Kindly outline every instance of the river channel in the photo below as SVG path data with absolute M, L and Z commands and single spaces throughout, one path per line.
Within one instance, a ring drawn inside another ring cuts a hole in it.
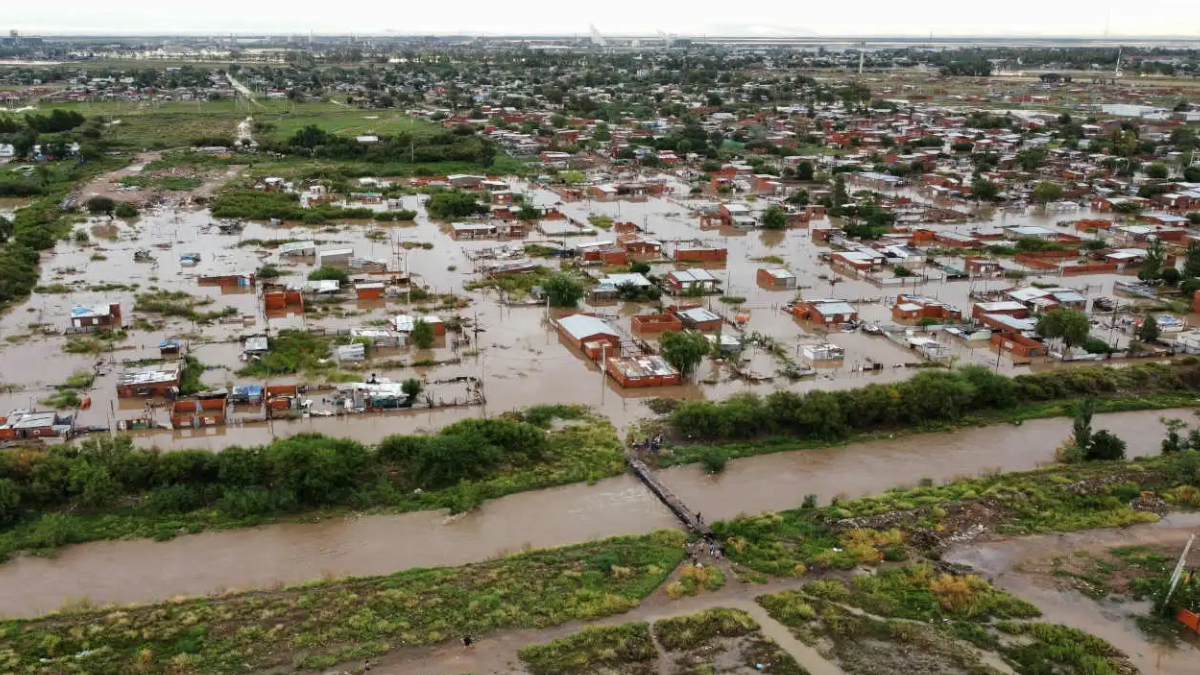
M 85 599 L 95 604 L 152 602 L 182 595 L 214 594 L 237 589 L 266 588 L 326 578 L 384 574 L 414 567 L 461 565 L 529 547 L 551 547 L 616 535 L 638 534 L 679 525 L 666 509 L 629 474 L 587 485 L 579 484 L 491 499 L 475 512 L 451 518 L 444 511 L 350 517 L 306 524 L 287 524 L 182 536 L 167 542 L 140 540 L 97 542 L 69 547 L 52 559 L 25 556 L 0 566 L 0 617 L 33 617 Z M 939 482 L 992 470 L 1024 470 L 1052 460 L 1054 449 L 1069 432 L 1070 420 L 1061 418 L 943 433 L 908 436 L 835 448 L 789 452 L 731 461 L 722 476 L 707 476 L 695 465 L 663 471 L 665 482 L 691 506 L 712 519 L 798 506 L 804 494 L 815 493 L 824 504 L 835 495 L 860 496 L 928 478 Z M 1159 417 L 1190 417 L 1190 410 L 1167 410 L 1097 415 L 1094 428 L 1107 428 L 1127 440 L 1131 457 L 1155 452 L 1162 435 Z

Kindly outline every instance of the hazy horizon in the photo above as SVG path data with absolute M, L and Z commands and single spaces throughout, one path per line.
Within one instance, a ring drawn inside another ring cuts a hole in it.
M 603 34 L 637 36 L 676 35 L 917 38 L 921 37 L 1056 38 L 1191 38 L 1200 43 L 1200 11 L 1195 10 L 1195 0 L 1166 0 L 1146 6 L 1092 5 L 1083 13 L 1077 3 L 1063 0 L 1015 0 L 991 11 L 964 10 L 962 4 L 948 0 L 922 0 L 903 4 L 873 0 L 864 0 L 846 11 L 829 5 L 807 8 L 782 0 L 764 0 L 754 6 L 753 16 L 727 10 L 727 6 L 701 2 L 675 7 L 629 0 L 610 0 L 601 11 L 575 12 L 549 0 L 524 0 L 505 7 L 476 0 L 463 0 L 452 7 L 426 6 L 404 7 L 367 0 L 344 0 L 335 6 L 312 0 L 265 0 L 251 4 L 229 0 L 208 0 L 202 12 L 182 15 L 179 7 L 145 0 L 110 0 L 101 11 L 89 0 L 61 0 L 52 6 L 20 5 L 6 9 L 0 28 L 31 35 L 78 36 L 141 36 L 253 34 L 291 35 L 300 34 L 539 36 L 587 35 L 592 24 Z

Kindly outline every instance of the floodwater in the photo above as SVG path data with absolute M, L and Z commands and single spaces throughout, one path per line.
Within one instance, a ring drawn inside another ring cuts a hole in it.
M 410 568 L 461 565 L 530 548 L 542 548 L 615 536 L 645 533 L 678 525 L 667 509 L 630 474 L 587 485 L 581 484 L 513 495 L 487 502 L 484 508 L 458 516 L 432 511 L 395 515 L 340 518 L 316 523 L 299 523 L 183 536 L 165 543 L 148 540 L 99 542 L 66 548 L 56 559 L 22 557 L 0 567 L 0 617 L 33 617 L 58 609 L 65 603 L 85 599 L 95 603 L 145 603 L 183 595 L 204 595 L 239 589 L 267 588 L 327 578 L 387 574 Z
M 1026 421 L 1019 426 L 1006 424 L 966 429 L 950 433 L 915 435 L 837 447 L 779 453 L 730 461 L 722 474 L 707 474 L 697 465 L 674 467 L 660 472 L 664 480 L 683 501 L 712 520 L 731 518 L 742 513 L 748 514 L 799 507 L 805 494 L 816 494 L 821 504 L 838 495 L 850 498 L 876 494 L 901 485 L 914 486 L 924 477 L 939 482 L 995 471 L 1016 471 L 1033 469 L 1053 461 L 1055 450 L 1071 432 L 1072 420 L 1066 417 Z M 1169 410 L 1113 413 L 1095 416 L 1094 429 L 1109 429 L 1127 442 L 1127 456 L 1157 455 L 1164 433 L 1160 417 L 1191 419 L 1192 410 Z
M 1043 613 L 1043 620 L 1080 629 L 1106 640 L 1125 653 L 1139 670 L 1147 675 L 1191 675 L 1197 672 L 1200 650 L 1194 637 L 1173 645 L 1148 640 L 1134 624 L 1134 617 L 1148 609 L 1145 602 L 1118 603 L 1093 600 L 1076 591 L 1056 588 L 1052 579 L 1022 573 L 1022 563 L 1040 562 L 1082 551 L 1099 552 L 1118 546 L 1158 544 L 1182 548 L 1188 536 L 1200 528 L 1200 514 L 1169 514 L 1159 522 L 1115 530 L 1097 530 L 1074 533 L 1028 537 L 959 548 L 949 552 L 942 558 L 950 562 L 969 565 L 999 587 L 1036 605 Z
M 288 524 L 181 536 L 165 543 L 146 540 L 98 542 L 68 547 L 55 559 L 24 557 L 0 566 L 0 616 L 36 616 L 85 597 L 93 603 L 138 603 L 185 595 L 215 594 L 230 589 L 262 588 L 332 577 L 384 574 L 418 566 L 460 565 L 529 546 L 546 548 L 621 534 L 638 534 L 679 525 L 661 504 L 629 474 L 587 485 L 579 484 L 520 494 L 486 502 L 479 510 L 454 518 L 438 512 L 336 519 L 313 524 Z M 1054 449 L 1070 430 L 1067 420 L 1038 420 L 1021 425 L 932 434 L 825 449 L 789 452 L 731 461 L 722 477 L 713 478 L 690 466 L 663 471 L 664 482 L 688 504 L 713 519 L 798 506 L 805 493 L 816 493 L 825 501 L 838 492 L 853 496 L 872 493 L 927 477 L 937 482 L 994 469 L 1025 470 L 1052 459 Z M 1153 451 L 1162 435 L 1158 416 L 1179 416 L 1189 411 L 1161 411 L 1097 415 L 1093 426 L 1110 429 L 1129 442 L 1132 456 Z
M 129 363 L 156 358 L 161 339 L 181 338 L 209 369 L 202 380 L 213 387 L 263 382 L 235 375 L 242 366 L 238 336 L 298 327 L 343 329 L 421 310 L 398 299 L 334 304 L 329 311 L 267 317 L 254 293 L 197 286 L 198 276 L 251 271 L 269 262 L 284 270 L 283 282 L 297 282 L 315 266 L 314 259 L 281 260 L 273 250 L 237 244 L 254 239 L 315 239 L 321 247 L 352 246 L 355 256 L 405 266 L 432 292 L 470 300 L 470 305 L 456 313 L 483 328 L 467 356 L 442 341 L 429 351 L 391 350 L 365 363 L 366 372 L 389 378 L 424 377 L 431 395 L 446 402 L 465 397 L 468 387 L 455 378 L 478 377 L 490 402 L 486 407 L 258 423 L 237 418 L 223 429 L 141 431 L 135 437 L 139 445 L 217 450 L 236 444 L 254 444 L 307 431 L 344 435 L 371 443 L 389 434 L 437 427 L 466 416 L 481 416 L 548 402 L 590 404 L 622 427 L 648 414 L 640 402 L 654 396 L 719 399 L 740 392 L 850 388 L 870 382 L 901 380 L 914 371 L 901 367 L 921 357 L 883 337 L 826 331 L 798 322 L 782 309 L 796 291 L 762 289 L 754 279 L 758 267 L 787 266 L 797 275 L 800 292 L 809 297 L 836 296 L 855 301 L 864 320 L 891 321 L 887 303 L 901 290 L 841 276 L 817 258 L 823 250 L 803 227 L 786 231 L 701 230 L 693 210 L 710 199 L 685 197 L 686 185 L 675 181 L 676 197 L 606 202 L 589 200 L 560 204 L 557 194 L 519 181 L 513 185 L 540 205 L 553 205 L 581 222 L 594 213 L 636 223 L 670 248 L 679 240 L 698 240 L 729 249 L 729 264 L 713 268 L 727 295 L 747 298 L 736 312 L 751 316 L 743 334 L 770 336 L 797 363 L 802 345 L 830 341 L 846 349 L 844 361 L 817 364 L 817 374 L 794 383 L 775 375 L 788 365 L 783 358 L 761 347 L 748 347 L 749 369 L 767 380 L 754 383 L 732 377 L 727 367 L 706 363 L 691 386 L 622 390 L 558 336 L 549 320 L 563 313 L 536 306 L 504 306 L 492 290 L 463 292 L 463 284 L 478 278 L 469 255 L 505 242 L 451 240 L 442 225 L 429 220 L 418 197 L 406 197 L 404 206 L 419 211 L 415 225 L 359 222 L 313 226 L 250 223 L 240 235 L 220 235 L 206 209 L 152 208 L 131 223 L 97 218 L 80 227 L 90 234 L 90 243 L 62 242 L 44 257 L 42 285 L 67 285 L 69 293 L 38 293 L 0 318 L 0 356 L 6 393 L 0 393 L 0 411 L 34 408 L 76 370 L 96 370 L 100 375 L 89 393 L 91 408 L 78 414 L 78 426 L 116 427 L 115 421 L 148 415 L 165 425 L 165 409 L 147 409 L 144 400 L 117 400 L 114 385 L 117 374 Z M 183 319 L 164 320 L 160 329 L 137 328 L 112 351 L 97 355 L 63 353 L 66 338 L 52 332 L 63 328 L 72 307 L 120 302 L 127 320 L 160 318 L 133 312 L 134 295 L 154 288 L 186 292 L 213 302 L 201 310 L 233 307 L 237 315 L 224 323 L 198 327 Z M 1010 281 L 928 282 L 910 291 L 936 297 L 969 313 L 969 292 L 1005 288 Z M 1029 371 L 985 347 L 945 338 L 957 361 L 983 364 L 1007 374 Z M 1061 217 L 1084 217 L 1089 213 L 1016 215 L 1000 212 L 968 224 L 938 227 L 963 231 L 991 224 L 1049 224 Z M 629 337 L 631 316 L 648 308 L 629 303 L 581 308 L 606 318 Z M 1110 294 L 1117 275 L 1093 275 L 1065 281 L 1094 295 Z M 556 243 L 613 239 L 613 233 L 599 232 Z M 445 365 L 409 369 L 402 363 L 431 358 Z M 179 256 L 190 251 L 202 255 L 198 265 L 184 266 Z M 302 375 L 272 378 L 269 384 L 304 383 Z M 133 263 L 137 249 L 149 249 L 154 262 Z M 711 297 L 703 303 L 728 315 L 733 310 Z M 320 413 L 332 410 L 316 393 L 313 408 Z M 456 312 L 436 309 L 430 304 L 429 313 L 448 316 Z M 536 231 L 525 242 L 548 241 Z M 674 267 L 670 263 L 654 267 L 660 275 Z M 104 287 L 118 282 L 138 289 Z M 783 263 L 761 261 L 766 256 L 777 256 Z M 872 362 L 884 369 L 863 372 Z M 396 242 L 416 247 L 401 252 Z

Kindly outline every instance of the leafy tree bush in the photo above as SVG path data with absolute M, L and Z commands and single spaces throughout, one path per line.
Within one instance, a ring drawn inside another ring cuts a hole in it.
M 697 331 L 669 331 L 662 334 L 660 344 L 663 358 L 671 365 L 678 370 L 684 378 L 689 378 L 711 350 L 710 344 L 705 336 Z
M 457 218 L 465 218 L 476 215 L 487 213 L 488 207 L 480 201 L 476 193 L 461 191 L 447 191 L 432 195 L 426 205 L 427 210 L 430 216 L 438 219 L 449 220 Z
M 311 281 L 332 280 L 338 281 L 340 286 L 344 286 L 349 283 L 350 278 L 348 273 L 344 270 L 339 268 L 328 266 L 323 266 L 309 273 L 307 278 Z
M 21 496 L 19 488 L 14 481 L 7 479 L 0 479 L 0 526 L 7 525 L 19 520 L 21 516 Z
M 130 203 L 122 202 L 117 204 L 114 210 L 115 216 L 126 219 L 138 217 L 139 213 L 138 209 Z
M 108 215 L 112 214 L 115 208 L 115 202 L 110 198 L 98 195 L 87 200 L 86 205 L 87 210 L 93 214 L 104 214 Z
M 584 286 L 577 278 L 564 272 L 556 272 L 543 281 L 542 285 L 551 305 L 559 307 L 575 307 L 585 294 Z
M 1156 320 L 1152 315 L 1147 314 L 1143 319 L 1136 333 L 1138 340 L 1144 343 L 1151 344 L 1155 343 L 1159 338 L 1161 333 Z
M 414 346 L 420 349 L 427 349 L 431 348 L 435 340 L 435 334 L 432 325 L 422 319 L 417 319 L 414 323 L 410 338 Z
M 671 414 L 670 423 L 680 435 L 699 440 L 723 440 L 744 439 L 773 434 L 787 434 L 832 441 L 840 440 L 853 432 L 889 428 L 900 424 L 915 425 L 959 420 L 969 414 L 980 414 L 1022 404 L 1096 396 L 1135 395 L 1200 391 L 1200 359 L 1189 357 L 1172 365 L 1144 364 L 1118 369 L 1095 366 L 1006 378 L 980 366 L 965 366 L 949 371 L 924 371 L 908 381 L 839 391 L 815 391 L 804 394 L 782 391 L 763 396 L 750 394 L 734 396 L 723 401 L 684 401 Z
M 1043 181 L 1038 183 L 1033 190 L 1033 199 L 1040 204 L 1045 204 L 1049 202 L 1056 201 L 1061 198 L 1063 194 L 1063 190 L 1061 186 L 1055 183 Z
M 787 225 L 787 219 L 786 212 L 782 209 L 773 205 L 767 209 L 763 214 L 761 220 L 763 229 L 776 230 L 786 229 Z

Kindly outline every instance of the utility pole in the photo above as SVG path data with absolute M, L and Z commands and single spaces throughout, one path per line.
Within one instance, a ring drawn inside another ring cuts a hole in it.
M 606 367 L 607 357 L 606 359 L 607 341 L 601 343 L 601 360 L 600 364 L 601 386 L 601 406 L 603 406 L 605 397 L 605 389 Z
M 1195 539 L 1195 534 L 1191 534 L 1189 539 L 1172 574 L 1169 589 L 1163 600 L 1161 610 L 1165 611 L 1168 606 L 1170 598 L 1173 594 L 1180 579 L 1189 553 L 1192 545 Z

